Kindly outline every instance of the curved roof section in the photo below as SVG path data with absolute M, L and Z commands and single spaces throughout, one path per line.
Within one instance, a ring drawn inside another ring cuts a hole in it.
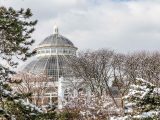
M 74 47 L 74 44 L 68 39 L 61 35 L 57 34 L 53 34 L 49 36 L 42 41 L 39 45 L 40 46 L 53 46 L 68 47 Z
M 68 68 L 66 63 L 69 56 L 65 56 L 59 55 L 58 56 L 52 55 L 54 56 L 50 56 L 40 57 L 30 62 L 23 70 L 23 71 L 28 72 L 35 74 L 46 74 L 47 76 L 56 79 L 54 78 L 58 79 L 58 77 L 63 76 L 65 76 L 66 72 L 69 70 L 69 66 Z

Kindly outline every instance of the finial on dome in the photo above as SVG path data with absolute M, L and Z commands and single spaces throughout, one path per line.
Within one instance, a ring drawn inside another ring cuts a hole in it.
M 54 29 L 55 34 L 58 34 L 58 26 L 56 25 L 55 24 Z

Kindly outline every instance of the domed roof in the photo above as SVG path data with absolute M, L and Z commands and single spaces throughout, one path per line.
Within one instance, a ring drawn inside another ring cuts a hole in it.
M 54 34 L 51 35 L 45 38 L 39 45 L 39 47 L 51 46 L 56 47 L 72 47 L 77 48 L 73 46 L 75 45 L 70 41 L 70 40 L 63 36 L 59 34 L 58 29 L 58 27 L 53 28 L 55 29 L 55 30 Z
M 44 74 L 48 77 L 55 81 L 57 81 L 59 77 L 63 76 L 68 76 L 71 72 L 70 73 L 70 68 L 71 67 L 67 66 L 67 61 L 69 61 L 68 57 L 69 58 L 71 56 L 75 56 L 77 48 L 75 47 L 71 41 L 61 35 L 58 34 L 58 28 L 55 28 L 55 33 L 51 35 L 42 41 L 36 49 L 37 51 L 37 53 L 34 60 L 27 64 L 23 70 L 25 72 L 29 72 L 35 74 Z M 67 75 L 66 74 L 67 71 Z
M 53 34 L 44 39 L 44 41 L 43 41 L 38 45 L 43 46 L 54 46 L 69 47 L 74 47 L 74 44 L 69 40 L 63 36 L 58 34 Z

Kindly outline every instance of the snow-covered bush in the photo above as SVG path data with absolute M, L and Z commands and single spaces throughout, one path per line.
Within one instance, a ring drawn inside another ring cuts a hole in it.
M 159 120 L 160 118 L 160 88 L 156 88 L 156 86 L 151 83 L 139 78 L 137 78 L 135 82 L 135 84 L 130 85 L 130 88 L 127 95 L 125 97 L 124 95 L 125 111 L 125 115 L 126 116 L 117 118 L 118 117 L 112 117 L 111 120 Z
M 73 111 L 77 112 L 80 118 L 83 119 L 92 119 L 97 120 L 102 119 L 100 120 L 107 119 L 108 119 L 110 115 L 117 115 L 121 113 L 121 109 L 116 107 L 116 106 L 110 97 L 105 95 L 101 96 L 97 96 L 94 94 L 93 94 L 89 96 L 81 93 L 76 97 L 71 97 L 68 102 L 65 103 L 64 111 L 68 111 L 68 113 L 73 112 Z

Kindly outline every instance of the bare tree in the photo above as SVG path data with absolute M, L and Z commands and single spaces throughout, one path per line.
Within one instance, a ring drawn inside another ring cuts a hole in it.
M 80 52 L 78 55 L 78 57 L 74 57 L 70 58 L 69 63 L 69 65 L 71 68 L 74 76 L 78 77 L 84 80 L 85 83 L 88 84 L 92 92 L 96 93 L 98 96 L 102 96 L 104 93 L 109 94 L 117 106 L 118 108 L 118 106 L 115 100 L 109 85 L 111 79 L 113 79 L 113 76 L 112 61 L 114 53 L 113 51 L 102 49 L 103 50 L 92 51 Z
M 14 86 L 15 89 L 16 87 L 16 91 L 20 93 L 30 94 L 31 92 L 31 96 L 27 97 L 29 98 L 27 99 L 36 105 L 40 106 L 43 105 L 43 102 L 45 98 L 44 96 L 47 92 L 49 90 L 52 88 L 52 91 L 56 91 L 53 89 L 57 89 L 53 86 L 51 87 L 49 86 L 50 82 L 46 75 L 40 74 L 42 75 L 34 75 L 30 73 L 21 73 L 23 72 L 19 73 L 13 78 L 21 80 L 21 83 L 17 85 Z
M 116 87 L 118 90 L 118 97 L 120 97 L 121 101 L 121 105 L 122 109 L 124 107 L 123 98 L 123 97 L 128 90 L 129 86 L 129 84 L 132 82 L 128 80 L 127 77 L 127 71 L 126 73 L 125 68 L 126 56 L 122 54 L 115 54 L 112 61 L 113 77 L 112 87 Z
M 126 71 L 128 79 L 132 80 L 133 83 L 136 78 L 142 78 L 148 81 L 154 83 L 152 84 L 158 85 L 160 82 L 159 78 L 160 76 L 160 56 L 159 52 L 152 52 L 140 51 L 142 52 L 138 52 L 128 55 L 127 56 L 125 66 Z

